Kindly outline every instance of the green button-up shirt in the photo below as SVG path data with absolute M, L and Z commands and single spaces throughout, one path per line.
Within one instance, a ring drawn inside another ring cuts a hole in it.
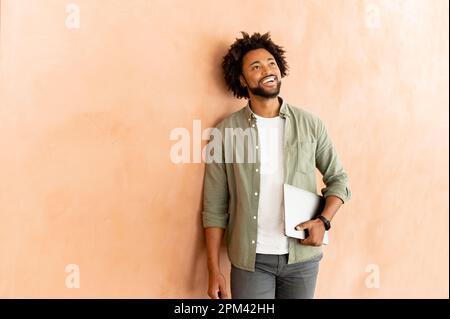
M 245 107 L 226 118 L 216 126 L 216 130 L 225 138 L 227 130 L 234 129 L 250 131 L 253 138 L 245 140 L 245 148 L 255 149 L 256 160 L 248 161 L 229 161 L 225 160 L 226 144 L 223 140 L 220 145 L 222 156 L 220 161 L 207 162 L 205 168 L 203 210 L 202 215 L 203 227 L 218 227 L 226 229 L 228 254 L 230 261 L 235 267 L 253 272 L 255 267 L 257 232 L 257 220 L 253 217 L 258 215 L 260 179 L 260 156 L 257 120 L 248 103 Z M 291 185 L 316 193 L 316 167 L 321 172 L 325 186 L 321 191 L 324 197 L 332 195 L 339 197 L 344 203 L 351 198 L 351 193 L 348 187 L 348 177 L 340 161 L 337 153 L 322 121 L 316 116 L 302 109 L 289 105 L 280 97 L 281 105 L 279 115 L 285 119 L 284 146 L 283 158 L 284 162 L 284 182 Z M 322 253 L 322 247 L 309 246 L 300 244 L 298 239 L 289 237 L 289 251 L 288 264 L 306 261 L 315 258 Z M 245 155 L 249 155 L 249 151 L 245 151 Z

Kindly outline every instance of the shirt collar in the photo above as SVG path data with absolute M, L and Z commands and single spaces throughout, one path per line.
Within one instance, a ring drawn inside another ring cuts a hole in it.
M 281 106 L 280 107 L 279 115 L 281 118 L 285 118 L 287 115 L 287 104 L 282 97 L 278 96 Z M 245 114 L 249 121 L 256 118 L 255 114 L 254 113 L 250 107 L 250 100 L 248 100 L 246 105 L 245 108 Z

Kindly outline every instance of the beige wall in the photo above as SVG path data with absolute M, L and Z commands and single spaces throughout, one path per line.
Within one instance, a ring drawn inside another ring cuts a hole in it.
M 302 107 L 323 118 L 349 174 L 353 199 L 340 210 L 334 222 L 330 245 L 326 247 L 318 282 L 316 298 L 351 298 L 448 297 L 448 212 L 448 112 L 448 2 L 444 0 L 374 1 L 329 0 L 315 1 L 230 1 L 14 0 L 2 0 L 1 5 L 0 192 L 0 297 L 105 297 L 206 298 L 207 278 L 204 238 L 200 219 L 204 165 L 200 163 L 174 164 L 170 161 L 170 131 L 181 126 L 193 133 L 193 119 L 201 120 L 203 130 L 244 105 L 226 92 L 219 65 L 228 45 L 244 30 L 251 33 L 271 31 L 274 40 L 286 48 L 291 71 L 283 82 L 281 95 L 290 103 Z M 77 274 L 64 271 L 67 264 L 79 265 L 80 288 L 66 288 L 66 281 Z M 229 266 L 224 245 L 221 268 L 228 274 Z M 78 29 L 74 8 L 65 8 L 71 1 L 80 8 Z

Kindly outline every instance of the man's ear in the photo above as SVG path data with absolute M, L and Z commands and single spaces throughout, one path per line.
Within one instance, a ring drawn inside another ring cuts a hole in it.
M 242 87 L 247 87 L 247 84 L 245 79 L 242 74 L 241 74 L 239 78 L 240 79 L 240 83 Z

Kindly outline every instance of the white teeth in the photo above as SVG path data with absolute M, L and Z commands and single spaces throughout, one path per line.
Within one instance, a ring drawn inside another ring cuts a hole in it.
M 266 83 L 270 81 L 274 81 L 276 79 L 274 78 L 276 77 L 273 76 L 269 77 L 262 82 L 265 83 Z

